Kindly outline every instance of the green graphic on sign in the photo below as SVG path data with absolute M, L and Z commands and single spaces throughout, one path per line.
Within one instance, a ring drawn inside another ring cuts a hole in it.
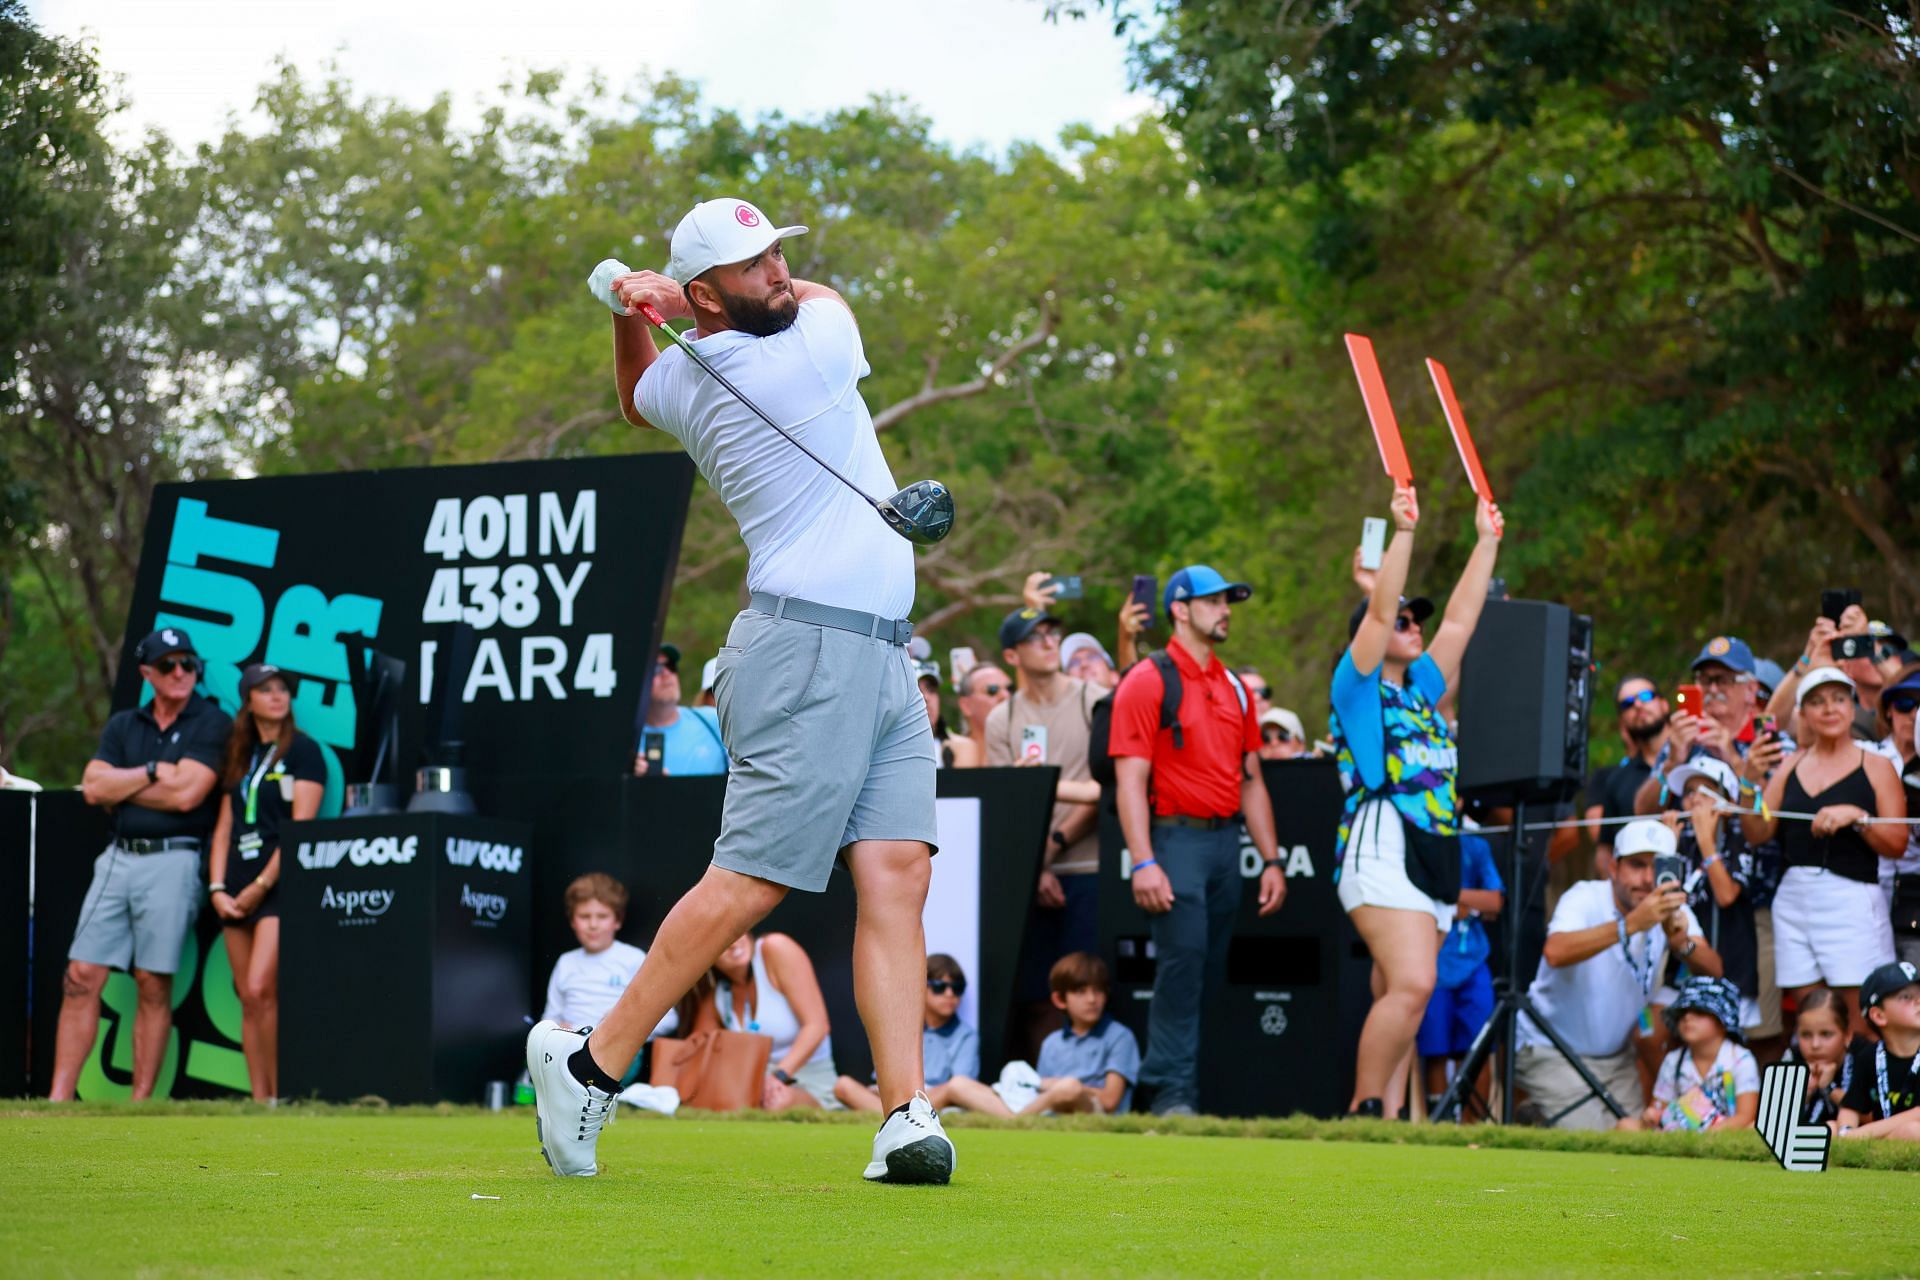
M 203 959 L 198 935 L 190 934 L 183 944 L 180 965 L 171 987 L 171 1006 L 175 1019 L 155 1087 L 155 1097 L 170 1097 L 180 1070 L 181 1011 L 197 988 L 210 1027 L 229 1042 L 223 1044 L 196 1036 L 187 1043 L 186 1073 L 189 1078 L 223 1089 L 249 1094 L 251 1087 L 240 1047 L 241 1014 L 222 931 L 211 934 Z M 94 1047 L 83 1066 L 77 1084 L 77 1095 L 84 1099 L 129 1099 L 133 1066 L 133 1032 L 138 1006 L 138 987 L 130 974 L 115 971 L 102 991 L 102 1015 Z

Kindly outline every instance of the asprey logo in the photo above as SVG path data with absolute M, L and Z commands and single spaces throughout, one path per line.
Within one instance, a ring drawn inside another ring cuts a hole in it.
M 462 867 L 472 867 L 477 864 L 481 869 L 517 874 L 521 869 L 524 852 L 521 847 L 476 840 L 449 838 L 445 845 L 446 857 L 450 864 Z
M 488 926 L 501 920 L 506 913 L 508 902 L 504 895 L 476 892 L 463 883 L 460 898 L 461 905 L 473 911 L 476 925 Z
M 323 909 L 342 912 L 341 925 L 361 925 L 374 923 L 377 918 L 385 914 L 394 901 L 394 891 L 389 889 L 355 890 L 338 891 L 330 885 L 323 887 L 321 903 Z
M 306 869 L 329 869 L 337 866 L 345 859 L 358 868 L 370 865 L 403 864 L 412 862 L 417 854 L 418 836 L 408 836 L 403 841 L 389 836 L 370 839 L 306 841 L 300 843 L 296 854 L 300 863 Z

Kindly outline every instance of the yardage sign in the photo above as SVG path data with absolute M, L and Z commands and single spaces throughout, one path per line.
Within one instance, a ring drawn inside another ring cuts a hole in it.
M 230 712 L 237 707 L 238 672 L 249 661 L 269 661 L 295 676 L 294 714 L 328 759 L 330 802 L 351 765 L 357 719 L 342 636 L 358 634 L 408 665 L 399 760 L 404 771 L 417 762 L 447 623 L 466 622 L 477 634 L 472 662 L 439 676 L 457 682 L 465 713 L 466 761 L 480 777 L 596 774 L 622 767 L 679 549 L 694 469 L 683 455 L 665 453 L 565 461 L 397 470 L 166 485 L 157 489 L 146 533 L 115 696 L 115 708 L 135 705 L 143 693 L 130 645 L 154 626 L 187 628 L 207 665 L 201 690 Z

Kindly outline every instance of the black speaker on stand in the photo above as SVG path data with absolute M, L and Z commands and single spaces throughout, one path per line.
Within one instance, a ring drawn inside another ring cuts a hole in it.
M 1459 690 L 1460 754 L 1457 783 L 1463 801 L 1512 806 L 1504 929 L 1508 955 L 1505 974 L 1495 976 L 1496 1004 L 1432 1115 L 1435 1121 L 1458 1118 L 1464 1098 L 1488 1058 L 1498 1048 L 1502 1051 L 1502 1123 L 1512 1123 L 1517 1017 L 1524 1012 L 1587 1086 L 1618 1118 L 1626 1112 L 1530 1000 L 1521 960 L 1522 917 L 1544 887 L 1545 875 L 1526 877 L 1526 813 L 1528 803 L 1557 803 L 1573 797 L 1585 779 L 1593 672 L 1591 619 L 1552 602 L 1489 599 L 1462 662 Z

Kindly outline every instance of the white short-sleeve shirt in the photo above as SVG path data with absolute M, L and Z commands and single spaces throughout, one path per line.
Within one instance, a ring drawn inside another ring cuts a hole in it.
M 616 939 L 608 948 L 595 954 L 578 947 L 562 954 L 555 963 L 547 989 L 543 1018 L 561 1021 L 575 1028 L 599 1023 L 612 1008 L 644 962 L 645 950 Z M 670 1009 L 652 1034 L 671 1035 L 677 1027 L 677 1012 Z
M 896 619 L 909 616 L 914 596 L 913 550 L 862 500 L 763 422 L 675 347 L 670 347 L 650 366 L 635 388 L 635 407 L 646 420 L 678 439 L 739 524 L 749 555 L 748 590 L 790 596 Z M 813 299 L 801 305 L 795 323 L 780 334 L 762 338 L 738 331 L 716 333 L 692 342 L 698 353 L 774 420 L 872 497 L 884 500 L 897 490 L 857 383 L 870 372 L 852 313 L 834 299 Z
M 1584 961 L 1556 968 L 1543 959 L 1528 992 L 1533 1003 L 1582 1057 L 1610 1056 L 1627 1048 L 1631 1031 L 1653 990 L 1660 986 L 1667 958 L 1666 931 L 1657 927 L 1628 936 L 1626 950 L 1616 943 Z M 1593 880 L 1576 883 L 1560 899 L 1548 925 L 1549 935 L 1611 924 L 1622 915 L 1616 905 L 1611 880 Z M 1519 1043 L 1522 1048 L 1551 1043 L 1524 1014 L 1519 1020 Z M 1703 937 L 1698 919 L 1684 907 L 1688 937 Z

